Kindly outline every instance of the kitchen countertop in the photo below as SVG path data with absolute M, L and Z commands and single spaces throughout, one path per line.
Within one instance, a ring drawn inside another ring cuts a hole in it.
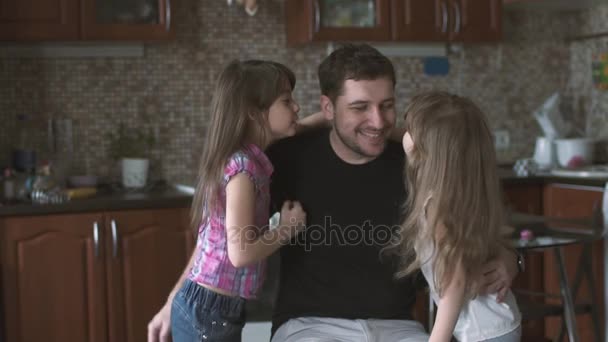
M 61 204 L 39 204 L 23 203 L 4 205 L 0 205 L 0 217 L 7 216 L 23 216 L 100 211 L 139 209 L 190 207 L 192 195 L 178 190 L 168 185 L 162 185 L 145 192 L 107 191 L 102 191 L 94 197 L 85 199 L 77 199 Z M 517 176 L 510 167 L 499 167 L 499 175 L 502 182 L 505 186 L 523 184 L 545 184 L 554 183 L 598 187 L 604 187 L 608 179 L 602 178 L 564 177 L 556 176 L 549 173 L 542 173 L 531 176 L 523 177 Z
M 501 180 L 504 185 L 529 184 L 548 184 L 553 183 L 585 186 L 598 187 L 604 187 L 605 183 L 608 182 L 608 178 L 573 177 L 556 176 L 548 172 L 539 173 L 534 175 L 522 177 L 515 174 L 511 167 L 499 167 L 498 173 Z
M 65 203 L 57 204 L 43 204 L 21 203 L 4 205 L 0 205 L 0 217 L 7 216 L 27 216 L 53 214 L 86 212 L 119 210 L 138 209 L 171 208 L 189 207 L 193 196 L 177 190 L 169 186 L 163 185 L 146 192 L 124 191 L 101 191 L 93 197 L 84 199 L 74 199 Z

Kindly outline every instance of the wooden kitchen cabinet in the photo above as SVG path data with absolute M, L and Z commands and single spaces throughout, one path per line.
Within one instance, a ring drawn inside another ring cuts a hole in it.
M 409 0 L 287 0 L 285 5 L 287 41 L 288 45 L 297 45 L 312 42 L 337 41 L 448 42 L 463 42 L 467 43 L 500 41 L 502 33 L 502 2 L 498 0 L 431 0 L 425 1 Z
M 107 341 L 106 283 L 103 257 L 105 252 L 102 248 L 96 248 L 95 235 L 100 233 L 103 216 L 99 214 L 81 214 L 23 218 L 7 218 L 2 220 L 0 227 L 2 235 L 1 252 L 2 282 L 5 328 L 5 340 L 13 342 L 48 341 L 81 341 L 102 342 Z
M 393 38 L 399 41 L 417 41 L 428 42 L 447 41 L 449 38 L 449 19 L 448 15 L 449 11 L 448 2 L 444 0 L 416 1 L 415 0 L 398 0 L 392 2 L 393 8 L 392 14 Z
M 15 342 L 46 341 L 76 342 L 85 341 L 146 341 L 146 328 L 149 321 L 165 302 L 168 294 L 183 269 L 194 246 L 194 236 L 188 226 L 188 209 L 169 209 L 121 211 L 101 213 L 54 215 L 31 217 L 11 217 L 0 220 L 3 297 L 6 341 Z
M 0 0 L 0 40 L 73 40 L 78 39 L 79 35 L 80 17 L 80 0 Z
M 386 41 L 391 40 L 390 13 L 390 2 L 386 0 L 287 0 L 285 4 L 286 26 L 287 40 L 289 45 L 294 45 L 317 41 L 348 41 L 352 40 L 369 41 Z
M 450 0 L 448 5 L 452 7 L 450 22 L 451 29 L 449 30 L 450 41 L 455 42 L 471 43 L 478 42 L 493 42 L 500 41 L 502 36 L 502 0 Z
M 171 5 L 174 0 L 81 0 L 82 8 L 82 37 L 86 40 L 164 40 L 172 38 L 174 34 L 171 23 L 172 19 Z
M 0 41 L 34 41 L 123 40 L 143 41 L 166 40 L 174 37 L 171 21 L 171 0 L 13 0 L 0 0 Z
M 130 212 L 122 211 L 107 213 L 105 222 L 106 232 L 110 234 L 106 240 L 106 266 L 108 298 L 109 341 L 146 342 L 147 324 L 163 305 L 189 259 L 195 243 L 193 231 L 189 229 L 188 210 L 179 208 L 178 210 L 147 210 Z
M 458 42 L 462 43 L 493 42 L 501 41 L 502 35 L 502 0 L 431 0 L 427 1 L 407 0 L 392 0 L 392 16 L 393 38 L 398 41 L 441 42 Z
M 503 192 L 508 210 L 517 212 L 538 215 L 542 215 L 543 208 L 542 203 L 543 188 L 542 184 L 508 184 L 503 186 Z
M 544 188 L 544 215 L 553 217 L 566 218 L 591 218 L 595 206 L 600 206 L 603 194 L 603 187 L 578 186 L 565 184 L 550 184 Z M 599 322 L 603 334 L 604 311 L 603 307 L 604 299 L 604 288 L 603 241 L 597 241 L 592 244 L 591 257 L 596 292 L 598 297 L 595 304 L 599 310 Z M 546 253 L 544 263 L 545 291 L 551 293 L 559 293 L 558 271 L 555 265 L 555 261 L 552 253 Z M 572 285 L 574 276 L 579 265 L 579 259 L 584 246 L 580 245 L 565 246 L 563 251 L 565 258 L 566 270 L 570 285 Z M 580 341 L 594 341 L 594 336 L 590 314 L 577 314 L 576 319 Z M 547 318 L 545 323 L 546 335 L 549 339 L 557 336 L 561 322 L 561 318 Z M 577 302 L 589 302 L 590 295 L 586 278 L 580 286 L 577 297 Z

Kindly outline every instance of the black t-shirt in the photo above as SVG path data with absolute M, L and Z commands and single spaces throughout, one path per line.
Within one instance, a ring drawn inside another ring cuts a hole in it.
M 405 196 L 405 186 L 403 180 L 404 154 L 400 144 L 390 142 L 383 154 L 371 162 L 360 165 L 349 164 L 340 159 L 331 148 L 328 130 L 320 130 L 311 133 L 283 140 L 272 146 L 268 151 L 268 155 L 274 166 L 271 188 L 274 210 L 278 212 L 284 199 L 301 201 L 307 216 L 307 229 L 288 245 L 280 249 L 280 287 L 273 315 L 273 332 L 282 324 L 292 318 L 309 316 L 354 319 L 408 319 L 415 299 L 415 285 L 411 278 L 395 280 L 395 260 L 380 251 L 390 241 L 390 234 L 400 222 L 402 206 Z

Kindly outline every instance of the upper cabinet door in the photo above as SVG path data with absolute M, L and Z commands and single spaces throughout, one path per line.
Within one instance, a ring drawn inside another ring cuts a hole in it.
M 82 33 L 82 39 L 87 40 L 165 40 L 174 36 L 171 14 L 171 7 L 173 0 L 82 0 L 83 10 Z
M 63 40 L 73 40 L 79 38 L 79 0 L 0 0 L 0 40 L 9 41 Z
M 386 41 L 391 39 L 389 0 L 287 0 L 286 4 L 287 30 L 287 36 L 288 44 L 292 45 L 315 41 L 350 41 L 354 40 L 369 41 Z
M 449 0 L 428 0 L 424 1 L 414 0 L 392 0 L 393 9 L 392 14 L 393 39 L 401 41 L 422 41 L 426 42 L 433 41 L 446 41 L 449 36 Z
M 450 0 L 450 9 L 451 13 L 450 24 L 450 41 L 469 43 L 470 42 L 496 42 L 501 40 L 502 36 L 502 0 Z

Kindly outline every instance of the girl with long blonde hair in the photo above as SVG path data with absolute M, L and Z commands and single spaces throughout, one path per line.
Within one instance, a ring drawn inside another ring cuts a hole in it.
M 460 341 L 519 341 L 521 316 L 512 293 L 508 292 L 503 303 L 497 303 L 495 295 L 476 295 L 479 291 L 479 271 L 488 260 L 495 258 L 506 242 L 503 237 L 504 217 L 492 134 L 485 116 L 473 102 L 465 98 L 443 92 L 428 92 L 414 97 L 406 110 L 403 146 L 407 156 L 405 175 L 408 186 L 408 195 L 398 248 L 404 262 L 398 276 L 407 275 L 420 268 L 426 279 L 438 308 L 436 321 L 429 341 L 450 341 L 453 335 Z
M 282 64 L 269 61 L 232 61 L 219 75 L 212 101 L 210 121 L 203 148 L 198 185 L 193 200 L 191 213 L 192 223 L 198 234 L 196 247 L 189 262 L 161 311 L 153 318 L 148 327 L 148 341 L 167 340 L 171 333 L 173 342 L 192 341 L 240 341 L 245 319 L 245 302 L 255 297 L 264 280 L 266 258 L 301 231 L 305 222 L 305 213 L 298 202 L 286 201 L 283 205 L 278 229 L 268 230 L 270 203 L 269 183 L 273 167 L 263 151 L 275 140 L 296 134 L 299 107 L 292 97 L 295 80 L 293 72 Z

